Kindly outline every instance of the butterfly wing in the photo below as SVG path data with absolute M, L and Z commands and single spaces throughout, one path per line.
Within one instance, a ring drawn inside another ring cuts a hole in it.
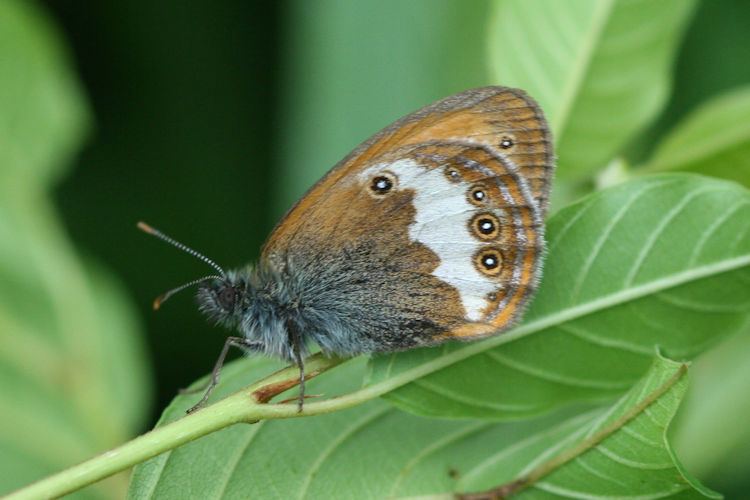
M 439 342 L 447 338 L 473 338 L 507 329 L 518 319 L 536 284 L 543 245 L 542 219 L 545 212 L 553 166 L 553 153 L 547 125 L 537 105 L 521 91 L 500 87 L 489 87 L 456 94 L 408 115 L 366 141 L 331 170 L 282 219 L 264 247 L 262 258 L 297 275 L 310 310 L 341 321 L 342 327 L 327 321 L 325 330 L 350 330 L 335 335 L 329 350 L 351 352 L 395 350 Z M 323 345 L 330 340 L 322 330 L 315 340 Z

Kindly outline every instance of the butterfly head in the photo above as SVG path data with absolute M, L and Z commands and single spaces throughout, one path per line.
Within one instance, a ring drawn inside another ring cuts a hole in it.
M 201 311 L 214 321 L 231 327 L 236 325 L 241 317 L 241 312 L 247 303 L 247 292 L 245 280 L 239 279 L 236 272 L 223 278 L 210 280 L 200 286 L 197 293 L 197 300 Z
M 238 331 L 244 337 L 257 344 L 256 350 L 261 351 L 267 355 L 284 359 L 290 361 L 294 360 L 294 348 L 290 335 L 289 323 L 297 325 L 297 329 L 303 337 L 311 324 L 300 304 L 300 291 L 296 279 L 278 271 L 267 262 L 262 260 L 257 267 L 249 266 L 241 269 L 227 272 L 224 277 L 208 280 L 200 285 L 197 292 L 197 298 L 199 309 L 208 319 L 229 329 Z M 307 352 L 307 346 L 302 343 L 299 347 L 303 353 Z

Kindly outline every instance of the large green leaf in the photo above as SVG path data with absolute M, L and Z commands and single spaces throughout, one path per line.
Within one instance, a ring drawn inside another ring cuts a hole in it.
M 687 174 L 668 174 L 638 179 L 595 193 L 554 215 L 548 223 L 548 256 L 541 287 L 521 326 L 485 341 L 418 350 L 373 358 L 371 384 L 405 385 L 385 396 L 391 402 L 416 413 L 446 417 L 513 418 L 535 414 L 567 401 L 610 398 L 627 390 L 645 372 L 656 344 L 673 357 L 688 360 L 742 326 L 750 314 L 750 192 L 734 183 Z
M 573 2 L 550 0 L 496 0 L 489 25 L 489 59 L 495 83 L 523 88 L 539 101 L 548 117 L 556 141 L 561 175 L 581 175 L 603 166 L 660 111 L 669 94 L 671 65 L 684 28 L 695 5 L 695 1 L 677 0 L 581 0 Z
M 514 479 L 564 451 L 580 446 L 559 469 L 545 474 L 518 497 L 545 498 L 550 492 L 566 497 L 621 497 L 627 495 L 667 498 L 701 498 L 700 492 L 713 496 L 683 472 L 665 439 L 665 432 L 687 385 L 681 365 L 658 357 L 646 377 L 609 409 L 571 408 L 536 419 L 510 423 L 497 423 L 473 420 L 457 421 L 424 418 L 404 413 L 378 400 L 341 412 L 304 419 L 266 421 L 252 425 L 239 424 L 210 435 L 135 467 L 128 498 L 182 498 L 223 499 L 242 498 L 287 499 L 342 498 L 375 499 L 437 494 L 483 490 Z M 274 361 L 258 358 L 228 364 L 220 390 L 225 394 L 273 370 Z M 361 376 L 362 360 L 357 360 L 310 381 L 311 393 L 339 394 L 352 389 L 352 382 Z M 181 416 L 196 398 L 177 397 L 161 418 L 160 426 Z M 612 434 L 602 441 L 581 445 L 582 441 L 609 425 Z M 644 399 L 648 396 L 659 397 L 650 406 Z M 619 418 L 628 413 L 633 419 Z
M 120 286 L 103 268 L 82 262 L 65 235 L 48 194 L 51 181 L 61 174 L 81 141 L 89 115 L 61 43 L 48 20 L 33 2 L 9 0 L 0 3 L 0 224 L 0 410 L 3 424 L 0 429 L 0 493 L 18 487 L 104 450 L 130 437 L 141 426 L 145 411 L 148 369 L 144 362 L 134 312 Z M 83 498 L 119 497 L 125 484 L 122 477 L 78 493 Z
M 750 85 L 713 98 L 698 108 L 679 124 L 658 146 L 646 166 L 646 171 L 675 170 L 685 170 L 735 180 L 750 187 Z

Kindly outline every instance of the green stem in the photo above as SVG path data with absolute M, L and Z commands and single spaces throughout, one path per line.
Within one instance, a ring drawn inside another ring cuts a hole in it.
M 296 403 L 265 404 L 274 396 L 298 384 L 298 372 L 296 367 L 286 368 L 223 399 L 173 422 L 157 428 L 109 451 L 10 493 L 4 500 L 18 500 L 41 499 L 60 496 L 76 490 L 210 433 L 236 423 L 253 423 L 263 419 L 291 418 L 316 415 L 336 411 L 357 405 L 380 396 L 455 361 L 454 356 L 448 355 L 418 366 L 378 383 L 348 394 L 320 401 L 305 403 L 303 410 L 299 411 Z M 326 358 L 319 354 L 306 359 L 306 380 L 343 363 L 345 359 L 333 357 Z
M 236 423 L 253 423 L 265 418 L 286 418 L 312 415 L 336 410 L 338 405 L 315 403 L 306 405 L 301 413 L 296 404 L 264 404 L 268 399 L 298 383 L 299 376 L 296 366 L 282 370 L 237 392 L 214 404 L 203 408 L 166 425 L 157 428 L 117 447 L 92 458 L 13 492 L 2 498 L 6 500 L 22 500 L 55 498 L 74 491 L 205 435 Z M 307 378 L 311 378 L 344 362 L 343 358 L 326 358 L 317 354 L 306 361 Z M 357 403 L 349 399 L 349 405 Z

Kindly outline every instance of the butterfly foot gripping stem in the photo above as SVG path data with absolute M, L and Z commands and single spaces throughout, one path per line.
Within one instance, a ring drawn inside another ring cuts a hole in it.
M 193 394 L 206 391 L 200 401 L 194 406 L 187 410 L 187 413 L 191 413 L 202 407 L 206 402 L 214 389 L 219 382 L 219 375 L 227 354 L 230 347 L 234 346 L 256 350 L 263 347 L 263 342 L 249 340 L 242 337 L 228 337 L 226 340 L 222 350 L 213 370 L 211 376 L 204 384 L 197 388 L 193 389 L 180 389 L 179 394 Z

